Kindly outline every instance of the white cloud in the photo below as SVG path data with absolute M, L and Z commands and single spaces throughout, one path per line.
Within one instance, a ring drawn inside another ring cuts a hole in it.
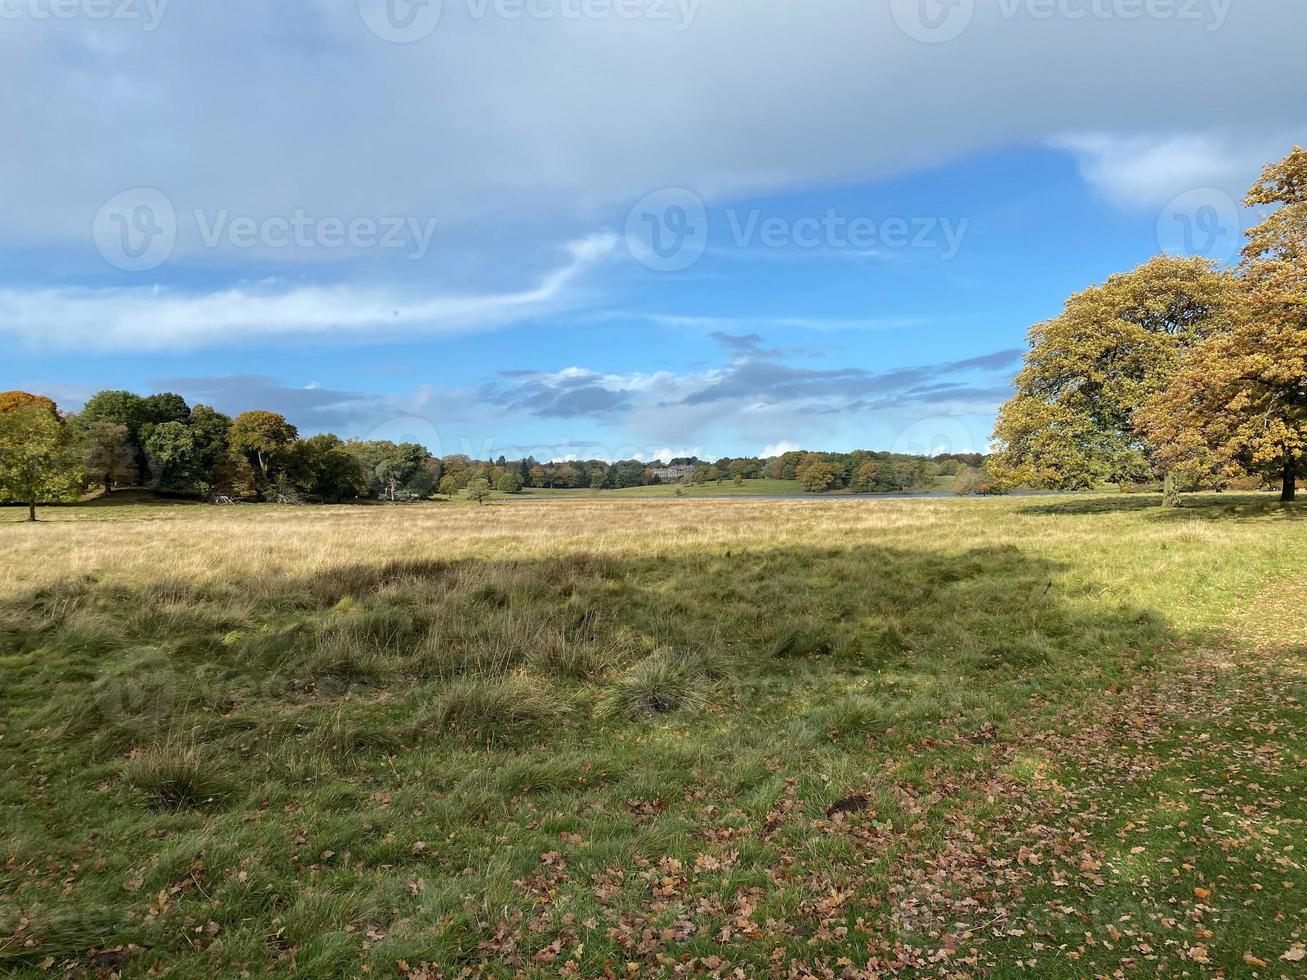
M 1238 200 L 1260 171 L 1262 165 L 1283 155 L 1294 144 L 1294 133 L 1286 132 L 1271 134 L 1195 132 L 1177 134 L 1121 136 L 1100 132 L 1061 136 L 1053 141 L 1053 145 L 1075 154 L 1083 179 L 1114 203 L 1127 208 L 1158 208 L 1187 191 L 1205 188 L 1219 188 Z M 1297 139 L 1301 141 L 1304 135 L 1299 129 Z
M 783 440 L 766 446 L 761 451 L 760 456 L 764 458 L 778 456 L 782 455 L 788 452 L 794 452 L 800 450 L 801 447 L 796 443 L 787 440 Z
M 1173 17 L 1003 17 L 998 5 L 978 4 L 968 31 L 946 44 L 921 44 L 898 29 L 888 4 L 853 0 L 703 4 L 685 30 L 677 19 L 501 18 L 470 16 L 468 4 L 448 3 L 432 36 L 410 46 L 384 43 L 367 31 L 354 2 L 230 0 L 220 4 L 170 4 L 156 32 L 134 23 L 7 19 L 0 42 L 9 98 L 0 100 L 0 131 L 21 136 L 0 142 L 0 180 L 21 192 L 0 196 L 0 236 L 15 247 L 44 243 L 90 250 L 88 230 L 99 205 L 127 187 L 158 187 L 184 216 L 197 208 L 263 219 L 302 208 L 320 218 L 397 215 L 440 219 L 440 239 L 494 241 L 509 255 L 598 226 L 617 227 L 629 204 L 659 187 L 690 186 L 711 203 L 775 190 L 881 178 L 1000 146 L 1037 142 L 1065 133 L 1204 132 L 1214 119 L 1239 119 L 1252 139 L 1279 133 L 1297 120 L 1307 77 L 1301 45 L 1307 30 L 1307 6 L 1296 0 L 1235 4 L 1220 27 Z M 1157 160 L 1144 151 L 1119 191 L 1134 198 L 1145 191 Z
M 111 350 L 156 350 L 197 348 L 260 339 L 278 339 L 307 334 L 358 338 L 459 332 L 503 325 L 574 302 L 578 278 L 612 254 L 615 238 L 601 234 L 568 245 L 568 262 L 544 274 L 535 285 L 518 291 L 477 294 L 437 293 L 351 285 L 289 287 L 278 281 L 202 293 L 184 292 L 159 286 L 102 289 L 0 288 L 0 334 L 7 333 L 22 341 L 61 348 Z

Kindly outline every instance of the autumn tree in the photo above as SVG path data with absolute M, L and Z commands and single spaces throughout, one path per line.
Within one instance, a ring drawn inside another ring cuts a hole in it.
M 1207 337 L 1229 329 L 1237 296 L 1230 276 L 1205 259 L 1162 256 L 1071 297 L 1060 315 L 1031 329 L 1030 350 L 1016 382 L 1017 393 L 1000 411 L 995 433 L 997 453 L 988 470 L 999 484 L 1021 484 L 1065 490 L 1088 489 L 1101 482 L 1141 482 L 1157 475 L 1153 449 L 1135 413 L 1151 397 L 1167 387 L 1187 349 Z
M 28 520 L 35 523 L 37 503 L 75 499 L 82 484 L 79 451 L 72 432 L 45 398 L 28 400 L 8 400 L 13 407 L 0 411 L 0 501 L 27 504 Z
M 1235 476 L 1249 470 L 1275 476 L 1281 483 L 1281 501 L 1293 501 L 1307 446 L 1307 150 L 1296 148 L 1283 160 L 1266 168 L 1245 199 L 1248 206 L 1274 208 L 1261 223 L 1249 230 L 1237 278 L 1243 310 L 1231 330 L 1208 337 L 1195 346 L 1169 385 L 1152 399 L 1140 415 L 1162 458 L 1170 465 L 1200 474 Z
M 803 489 L 807 492 L 814 493 L 820 493 L 825 492 L 837 486 L 841 472 L 841 468 L 835 464 L 818 459 L 807 461 L 796 469 L 796 473 Z
M 54 416 L 58 418 L 58 411 L 55 403 L 50 399 L 44 396 L 36 395 L 23 391 L 16 390 L 14 391 L 0 392 L 0 412 L 5 412 L 18 407 L 30 405 L 35 405 L 44 409 Z

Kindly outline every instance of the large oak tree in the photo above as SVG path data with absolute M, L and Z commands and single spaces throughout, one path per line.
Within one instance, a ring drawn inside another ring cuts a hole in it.
M 1282 484 L 1281 500 L 1295 500 L 1297 479 L 1307 452 L 1307 150 L 1296 148 L 1284 160 L 1267 167 L 1246 198 L 1247 206 L 1274 208 L 1249 233 L 1237 279 L 1242 300 L 1242 313 L 1231 329 L 1205 339 L 1191 351 L 1169 385 L 1152 399 L 1140 416 L 1162 459 L 1169 465 L 1198 472 L 1234 475 L 1250 470 L 1273 474 Z
M 1061 315 L 1035 326 L 1030 333 L 1031 350 L 1016 381 L 1017 393 L 1000 411 L 995 433 L 997 453 L 988 470 L 999 482 L 1067 490 L 1087 489 L 1103 482 L 1140 482 L 1158 476 L 1152 446 L 1135 415 L 1139 407 L 1169 384 L 1187 349 L 1205 337 L 1230 328 L 1236 293 L 1230 276 L 1205 259 L 1162 256 L 1070 297 Z

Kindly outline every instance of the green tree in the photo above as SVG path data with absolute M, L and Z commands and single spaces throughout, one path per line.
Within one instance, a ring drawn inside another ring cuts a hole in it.
M 483 505 L 488 501 L 491 495 L 491 488 L 489 482 L 484 479 L 476 479 L 467 485 L 466 492 L 468 498 L 477 502 Z
M 145 399 L 127 390 L 104 390 L 93 395 L 84 405 L 79 417 L 83 425 L 98 422 L 114 423 L 124 427 L 127 447 L 133 459 L 133 472 L 129 478 L 134 485 L 144 485 L 148 480 L 148 465 L 142 449 L 141 428 L 149 419 Z
M 513 494 L 520 493 L 522 489 L 522 481 L 520 476 L 515 472 L 506 472 L 499 478 L 498 485 L 499 491 L 506 493 Z
M 217 485 L 219 471 L 223 468 L 228 452 L 228 431 L 231 425 L 231 418 L 206 405 L 198 404 L 191 409 L 188 424 L 191 431 L 194 450 L 194 483 L 189 492 L 207 496 Z
M 135 456 L 128 442 L 126 426 L 120 423 L 104 420 L 86 422 L 78 417 L 76 422 L 70 421 L 77 428 L 82 449 L 82 463 L 85 478 L 89 485 L 102 487 L 106 496 L 112 493 L 115 485 L 135 480 L 137 474 Z
M 368 494 L 370 488 L 369 475 L 359 459 L 336 435 L 320 433 L 296 444 L 296 484 L 305 493 L 322 501 L 334 503 Z
M 188 423 L 191 411 L 185 399 L 176 393 L 160 393 L 144 397 L 141 401 L 142 423 L 162 424 L 169 422 Z
M 258 410 L 242 413 L 232 422 L 227 436 L 230 449 L 244 457 L 262 481 L 261 490 L 270 484 L 271 480 L 286 463 L 288 450 L 298 437 L 298 430 L 280 414 Z
M 142 447 L 150 468 L 150 487 L 159 491 L 184 493 L 193 491 L 196 480 L 195 445 L 192 430 L 180 421 L 168 421 L 160 423 L 147 423 L 142 426 Z
M 1152 448 L 1135 413 L 1154 395 L 1165 388 L 1179 366 L 1186 350 L 1204 337 L 1228 329 L 1237 303 L 1231 277 L 1204 259 L 1163 256 L 1071 297 L 1060 316 L 1034 327 L 1030 334 L 1031 350 L 1016 381 L 1017 393 L 1000 411 L 995 433 L 998 450 L 989 471 L 1000 482 L 1069 490 L 1088 489 L 1100 483 L 1148 480 L 1156 471 Z
M 75 499 L 82 483 L 79 449 L 70 429 L 59 416 L 41 403 L 26 403 L 0 412 L 0 500 L 27 504 L 28 521 L 37 521 L 36 508 L 38 503 Z

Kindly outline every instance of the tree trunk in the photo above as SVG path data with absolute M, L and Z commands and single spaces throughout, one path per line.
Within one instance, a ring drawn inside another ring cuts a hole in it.
M 29 510 L 28 522 L 37 522 L 36 509 L 36 505 L 35 501 L 31 501 L 28 506 Z
M 1164 507 L 1180 507 L 1180 495 L 1175 483 L 1175 478 L 1173 472 L 1168 470 L 1164 475 L 1162 505 Z
M 1297 458 L 1290 452 L 1285 458 L 1282 481 L 1282 493 L 1280 498 L 1281 502 L 1293 502 L 1296 498 Z

